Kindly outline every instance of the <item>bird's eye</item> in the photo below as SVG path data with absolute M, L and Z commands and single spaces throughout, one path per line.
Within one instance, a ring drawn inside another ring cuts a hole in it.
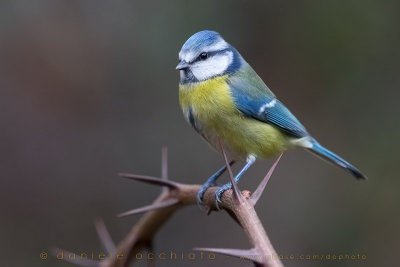
M 208 53 L 204 52 L 202 53 L 201 53 L 199 57 L 200 57 L 201 60 L 204 60 L 208 58 Z

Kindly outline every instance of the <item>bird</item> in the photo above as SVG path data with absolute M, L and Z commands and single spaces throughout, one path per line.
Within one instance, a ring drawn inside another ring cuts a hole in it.
M 366 179 L 366 176 L 355 167 L 334 153 L 322 146 L 316 139 L 312 137 L 303 125 L 275 95 L 235 48 L 223 39 L 217 31 L 203 30 L 192 35 L 183 45 L 179 53 L 179 62 L 176 68 L 180 72 L 179 93 L 179 103 L 185 119 L 205 141 L 209 143 L 216 151 L 221 153 L 223 149 L 231 160 L 231 164 L 240 161 L 245 161 L 244 166 L 233 179 L 237 183 L 241 177 L 257 159 L 264 159 L 274 157 L 290 149 L 303 148 L 345 170 L 358 179 Z M 197 195 L 198 203 L 202 204 L 205 192 L 210 187 L 215 185 L 218 178 L 225 171 L 226 167 L 222 167 L 202 186 Z M 215 193 L 217 208 L 224 192 L 232 187 L 232 183 L 227 183 L 219 188 Z

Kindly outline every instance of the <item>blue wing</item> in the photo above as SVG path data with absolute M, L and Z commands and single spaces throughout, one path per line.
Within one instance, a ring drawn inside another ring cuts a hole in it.
M 301 138 L 309 135 L 305 128 L 289 110 L 274 95 L 248 64 L 244 70 L 237 73 L 229 78 L 228 81 L 236 106 L 242 113 L 250 117 L 275 126 L 293 137 Z

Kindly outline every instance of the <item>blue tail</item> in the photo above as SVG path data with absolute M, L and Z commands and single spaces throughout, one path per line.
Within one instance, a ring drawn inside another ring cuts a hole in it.
M 364 179 L 368 178 L 355 167 L 337 155 L 322 146 L 316 141 L 312 140 L 312 146 L 313 147 L 309 148 L 309 151 L 340 167 L 351 173 L 355 178 L 360 179 Z

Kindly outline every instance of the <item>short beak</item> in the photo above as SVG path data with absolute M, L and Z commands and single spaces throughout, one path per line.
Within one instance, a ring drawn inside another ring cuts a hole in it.
M 185 61 L 183 60 L 182 59 L 176 67 L 177 70 L 181 70 L 185 69 L 189 67 L 189 64 Z

